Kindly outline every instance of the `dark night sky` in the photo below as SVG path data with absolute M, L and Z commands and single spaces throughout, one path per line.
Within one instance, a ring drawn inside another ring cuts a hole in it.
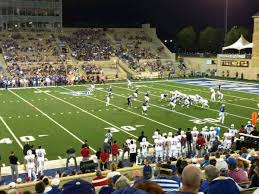
M 224 27 L 225 4 L 225 0 L 73 0 L 75 1 L 67 0 L 63 0 L 63 18 L 65 26 L 77 26 L 82 23 L 95 24 L 100 26 L 105 25 L 110 25 L 115 26 L 122 25 L 126 26 L 129 25 L 145 23 L 149 22 L 158 29 L 158 33 L 163 36 L 172 35 L 183 26 L 192 25 L 197 29 L 203 29 L 205 26 Z M 243 25 L 252 28 L 252 15 L 259 11 L 259 0 L 229 0 L 229 27 L 237 25 Z

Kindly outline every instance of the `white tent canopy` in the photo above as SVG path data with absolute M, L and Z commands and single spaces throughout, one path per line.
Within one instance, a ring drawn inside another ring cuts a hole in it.
M 239 50 L 239 51 L 243 49 L 252 48 L 253 48 L 253 43 L 248 42 L 243 36 L 242 34 L 241 36 L 236 42 L 229 46 L 223 47 L 222 50 L 232 49 Z

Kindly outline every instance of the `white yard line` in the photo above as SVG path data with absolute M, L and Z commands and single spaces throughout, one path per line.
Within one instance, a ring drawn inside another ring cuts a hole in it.
M 237 115 L 233 114 L 228 112 L 227 114 L 232 116 L 235 117 L 244 119 L 249 120 L 250 120 L 250 118 Z M 166 90 L 158 88 L 151 87 L 149 86 L 144 86 L 151 89 L 163 91 L 167 91 L 170 92 L 170 90 Z M 205 109 L 215 112 L 219 113 L 218 112 L 220 111 L 213 109 L 204 107 L 203 109 Z M 123 89 L 127 89 L 128 88 L 124 88 L 117 86 L 113 86 L 115 87 Z M 155 95 L 151 93 L 150 95 L 158 97 L 159 97 L 161 96 Z M 201 106 L 195 105 L 193 106 L 199 107 Z M 226 104 L 228 103 L 223 102 Z M 144 92 L 139 92 L 142 93 Z
M 5 126 L 6 128 L 13 137 L 21 149 L 23 150 L 23 145 L 22 144 L 16 136 L 11 129 L 0 115 L 0 119 Z
M 186 116 L 184 117 L 188 117 L 194 119 L 200 119 L 197 117 L 195 117 L 184 113 L 178 112 L 174 110 L 169 109 L 153 104 L 149 103 L 149 105 L 155 107 L 171 112 L 181 115 Z M 125 96 L 118 94 L 117 94 L 113 92 L 113 95 L 119 96 L 125 98 Z M 216 124 L 218 126 L 220 126 L 224 128 L 230 128 L 228 127 L 220 124 Z M 213 124 L 214 126 L 215 124 L 216 123 L 209 122 L 207 122 Z M 99 90 L 99 91 L 103 92 L 107 92 L 105 91 Z M 139 100 L 138 100 L 136 101 L 143 102 Z M 91 98 L 93 97 L 87 96 Z
M 19 95 L 14 92 L 15 91 L 9 90 L 7 90 L 17 97 L 29 105 L 33 108 L 35 109 L 39 112 L 44 116 L 48 118 L 48 119 L 54 123 L 66 132 L 77 140 L 81 143 L 83 143 L 85 142 L 81 140 L 81 139 L 71 132 L 66 128 L 59 123 L 55 120 L 52 118 L 47 114 L 37 107 L 32 104 L 28 101 Z M 97 151 L 91 147 L 90 148 L 91 150 L 95 152 Z
M 175 88 L 180 88 L 186 90 L 191 90 L 200 92 L 209 93 L 211 92 L 207 91 L 204 91 L 196 89 L 186 88 L 178 86 L 173 85 L 161 84 L 155 84 L 158 85 L 165 86 Z M 230 104 L 231 105 L 240 107 L 250 109 L 256 111 L 256 108 L 245 106 L 240 105 L 226 102 L 223 103 L 228 104 Z M 253 101 L 258 102 L 257 100 L 253 100 L 248 98 L 246 98 L 235 96 L 225 94 L 223 95 L 233 97 L 241 99 L 249 100 Z
M 97 116 L 82 108 L 73 104 L 58 97 L 48 93 L 45 93 L 45 94 L 54 98 L 58 100 L 75 108 L 95 118 L 115 128 L 125 133 L 126 133 L 131 136 L 135 138 L 139 138 L 133 134 L 128 132 L 129 131 L 124 130 L 117 126 Z M 74 91 L 66 88 L 62 88 L 70 91 Z
M 139 117 L 141 117 L 148 120 L 161 125 L 174 130 L 178 130 L 178 129 L 168 125 L 152 119 L 142 115 L 128 110 L 115 105 L 110 103 L 110 106 L 116 107 L 116 108 L 124 111 L 135 115 Z M 89 98 L 90 98 L 103 103 L 107 103 L 106 102 L 97 98 L 89 96 L 86 97 Z M 73 90 L 69 90 L 71 89 L 63 88 L 70 91 L 75 91 Z

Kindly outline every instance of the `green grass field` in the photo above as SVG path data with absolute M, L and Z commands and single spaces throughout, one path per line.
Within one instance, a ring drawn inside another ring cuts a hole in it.
M 14 149 L 21 161 L 22 153 L 22 146 L 26 140 L 34 140 L 30 143 L 36 147 L 41 144 L 47 151 L 47 158 L 50 160 L 60 157 L 65 157 L 65 152 L 68 147 L 72 146 L 78 150 L 78 154 L 84 140 L 87 139 L 93 151 L 102 146 L 104 138 L 107 128 L 111 127 L 118 132 L 113 133 L 114 137 L 120 144 L 130 137 L 137 138 L 143 129 L 147 136 L 151 137 L 155 129 L 159 128 L 161 132 L 171 132 L 175 133 L 179 127 L 185 129 L 189 127 L 197 126 L 200 131 L 203 126 L 215 126 L 217 125 L 221 127 L 221 135 L 233 122 L 238 129 L 241 124 L 245 124 L 251 117 L 251 113 L 256 111 L 256 106 L 259 96 L 255 94 L 247 94 L 239 92 L 229 91 L 223 91 L 227 114 L 224 125 L 215 121 L 218 117 L 218 111 L 221 103 L 217 102 L 213 103 L 209 102 L 210 108 L 203 108 L 196 106 L 187 109 L 178 105 L 174 111 L 168 108 L 168 102 L 160 102 L 160 94 L 175 90 L 190 94 L 198 94 L 210 100 L 210 93 L 208 88 L 166 81 L 159 82 L 139 82 L 132 85 L 140 87 L 140 94 L 137 101 L 133 101 L 133 107 L 128 110 L 126 97 L 130 94 L 132 94 L 133 90 L 129 90 L 126 83 L 116 83 L 112 84 L 113 92 L 113 96 L 110 107 L 105 107 L 105 98 L 109 84 L 95 86 L 100 89 L 95 91 L 93 95 L 87 96 L 74 96 L 64 93 L 76 91 L 83 91 L 87 90 L 88 86 L 57 87 L 36 89 L 37 88 L 5 90 L 0 90 L 0 114 L 1 118 L 0 125 L 0 153 L 2 157 L 3 163 L 7 163 L 9 152 Z M 144 95 L 145 91 L 150 91 L 150 107 L 148 111 L 148 117 L 141 114 Z M 207 122 L 203 120 L 198 120 L 208 118 Z M 196 125 L 194 121 L 202 123 Z

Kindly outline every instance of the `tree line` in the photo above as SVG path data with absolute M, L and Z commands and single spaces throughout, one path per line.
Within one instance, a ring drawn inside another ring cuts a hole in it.
M 211 27 L 209 26 L 202 30 L 203 31 L 198 32 L 192 27 L 194 26 L 189 26 L 182 28 L 176 35 L 176 39 L 177 47 L 181 49 L 182 52 L 203 52 L 216 53 L 221 52 L 223 46 L 227 46 L 232 44 L 240 38 L 241 34 L 249 41 L 251 41 L 251 33 L 248 29 L 248 28 L 240 26 L 235 26 L 233 27 L 225 34 L 224 30 L 222 29 Z

